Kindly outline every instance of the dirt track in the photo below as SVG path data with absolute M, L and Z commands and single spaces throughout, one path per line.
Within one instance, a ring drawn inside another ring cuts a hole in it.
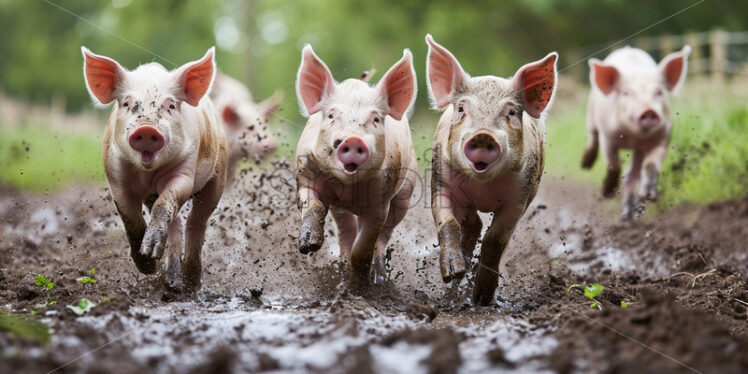
M 129 258 L 127 242 L 106 190 L 77 185 L 53 196 L 27 194 L 0 189 L 0 306 L 27 316 L 36 304 L 57 301 L 34 316 L 53 326 L 50 344 L 38 345 L 0 331 L 0 372 L 47 372 L 66 364 L 56 372 L 257 372 L 459 372 L 681 372 L 748 373 L 748 309 L 739 301 L 748 301 L 748 197 L 701 207 L 680 207 L 633 225 L 618 222 L 618 202 L 600 201 L 597 187 L 545 178 L 540 193 L 524 217 L 502 261 L 499 292 L 493 307 L 473 307 L 469 302 L 471 276 L 458 285 L 443 285 L 437 265 L 436 237 L 426 199 L 416 203 L 390 242 L 390 283 L 364 299 L 345 293 L 343 265 L 338 259 L 334 225 L 328 221 L 329 236 L 323 249 L 310 257 L 297 253 L 299 214 L 293 203 L 292 173 L 280 162 L 276 172 L 252 170 L 241 175 L 214 215 L 204 250 L 203 288 L 195 301 L 164 300 L 155 278 L 138 274 Z M 602 310 L 592 309 L 580 289 L 566 290 L 571 284 L 603 283 Z M 76 303 L 82 296 L 98 303 L 89 314 L 79 318 L 65 306 Z M 44 291 L 33 283 L 36 274 L 44 274 L 57 284 L 52 291 Z M 92 267 L 96 269 L 96 285 L 77 282 Z M 632 305 L 621 309 L 622 299 Z

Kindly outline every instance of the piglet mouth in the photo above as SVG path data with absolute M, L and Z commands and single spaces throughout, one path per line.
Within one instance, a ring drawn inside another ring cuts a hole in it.
M 479 173 L 486 172 L 484 171 L 488 168 L 489 164 L 485 162 L 477 162 L 472 164 L 472 168 L 477 172 Z
M 349 163 L 345 163 L 343 166 L 344 172 L 349 175 L 355 174 L 357 172 L 359 165 L 359 164 L 351 162 Z
M 154 160 L 156 155 L 156 152 L 144 151 L 142 152 L 141 153 L 141 163 L 143 166 L 148 167 L 152 166 Z

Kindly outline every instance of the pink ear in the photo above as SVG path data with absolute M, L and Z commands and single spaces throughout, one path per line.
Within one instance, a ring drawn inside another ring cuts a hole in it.
M 620 76 L 618 69 L 612 66 L 603 64 L 600 60 L 592 58 L 588 61 L 591 71 L 591 84 L 595 86 L 606 95 L 613 91 L 617 83 Z
M 102 104 L 107 104 L 115 99 L 114 92 L 121 81 L 124 77 L 125 70 L 114 60 L 104 56 L 97 55 L 93 53 L 85 47 L 81 47 L 82 52 L 84 59 L 84 75 L 87 87 L 92 97 Z
M 215 67 L 214 55 L 215 47 L 211 47 L 200 60 L 188 63 L 180 67 L 177 71 L 177 78 L 181 91 L 177 96 L 192 106 L 197 106 L 200 101 L 210 88 L 213 82 L 216 70 Z
M 429 47 L 427 63 L 428 90 L 436 108 L 443 108 L 451 102 L 454 96 L 455 89 L 466 81 L 470 77 L 462 68 L 457 60 L 451 52 L 434 41 L 431 35 L 427 33 L 426 40 Z
M 302 51 L 302 58 L 297 77 L 296 88 L 298 98 L 301 102 L 306 115 L 311 115 L 317 112 L 321 109 L 320 103 L 324 98 L 332 93 L 335 86 L 335 82 L 330 71 L 323 61 L 315 54 L 311 46 L 307 44 Z
M 259 111 L 261 115 L 264 120 L 268 120 L 279 107 L 280 107 L 283 97 L 282 93 L 280 91 L 276 91 L 272 96 L 264 100 L 258 104 Z
M 687 71 L 687 57 L 689 56 L 691 49 L 687 44 L 681 51 L 675 52 L 668 55 L 660 62 L 659 67 L 665 81 L 667 89 L 670 91 L 675 91 L 684 82 Z
M 389 109 L 388 115 L 399 121 L 408 110 L 414 101 L 416 90 L 416 77 L 412 61 L 412 55 L 410 51 L 406 49 L 401 60 L 391 67 L 379 82 L 377 87 L 381 95 L 386 98 Z
M 529 115 L 535 118 L 539 118 L 541 114 L 550 102 L 556 86 L 556 63 L 558 56 L 557 52 L 552 52 L 542 59 L 542 60 L 527 64 L 520 68 L 515 74 L 513 78 L 514 89 L 521 92 L 524 103 L 523 108 Z

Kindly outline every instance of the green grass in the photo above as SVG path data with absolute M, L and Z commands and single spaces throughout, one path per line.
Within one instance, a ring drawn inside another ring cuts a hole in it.
M 729 94 L 729 90 L 702 81 L 686 87 L 687 91 L 680 97 L 671 97 L 671 108 L 674 115 L 674 128 L 669 151 L 660 178 L 660 197 L 656 207 L 665 208 L 684 203 L 701 204 L 734 197 L 745 196 L 748 190 L 748 113 L 744 95 Z M 549 175 L 558 176 L 601 184 L 604 175 L 605 165 L 604 157 L 600 154 L 593 170 L 587 171 L 580 169 L 581 156 L 587 139 L 585 127 L 585 102 L 574 104 L 563 103 L 557 115 L 552 111 L 547 124 L 547 155 L 546 170 Z M 630 154 L 626 152 L 621 154 L 624 162 L 628 161 Z
M 56 190 L 73 182 L 101 184 L 105 182 L 101 157 L 101 147 L 100 134 L 79 133 L 67 131 L 46 129 L 40 126 L 30 126 L 10 128 L 0 126 L 0 182 L 17 188 L 37 192 Z

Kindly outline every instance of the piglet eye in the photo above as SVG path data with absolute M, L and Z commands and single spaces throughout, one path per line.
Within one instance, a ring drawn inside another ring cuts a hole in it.
M 330 119 L 332 119 L 333 118 L 333 114 L 329 114 L 328 117 Z
M 662 89 L 657 89 L 655 93 L 656 96 L 661 96 L 663 93 Z
M 173 110 L 175 109 L 175 105 L 174 104 L 170 104 L 169 107 L 169 109 Z
M 374 120 L 375 123 L 379 123 L 380 121 L 381 120 L 377 117 L 375 117 Z
M 127 103 L 126 101 L 123 105 L 124 107 L 128 107 L 129 105 L 128 101 Z
M 458 107 L 458 112 L 462 113 L 464 112 L 464 108 L 461 106 Z
M 508 111 L 508 115 L 511 116 L 515 116 L 516 114 L 516 113 L 515 109 L 511 109 Z

